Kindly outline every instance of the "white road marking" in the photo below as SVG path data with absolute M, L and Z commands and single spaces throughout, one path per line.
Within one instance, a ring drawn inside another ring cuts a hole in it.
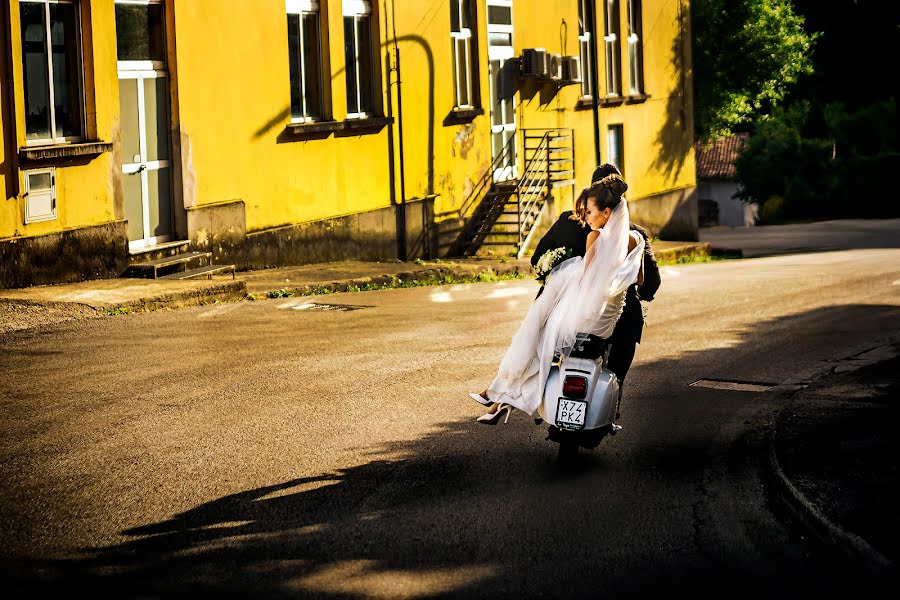
M 449 303 L 453 301 L 452 296 L 450 292 L 431 292 L 430 297 L 431 301 L 437 303 Z
M 485 297 L 489 299 L 504 298 L 526 295 L 531 295 L 535 293 L 533 289 L 528 287 L 514 287 L 512 288 L 496 289 Z
M 310 309 L 315 307 L 317 305 L 314 303 L 305 303 L 297 305 L 291 306 L 294 310 L 305 310 Z

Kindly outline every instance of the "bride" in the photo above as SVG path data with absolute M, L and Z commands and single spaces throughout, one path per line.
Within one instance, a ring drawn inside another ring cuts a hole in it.
M 610 337 L 623 309 L 627 290 L 641 275 L 644 240 L 640 235 L 630 235 L 628 203 L 623 196 L 628 187 L 620 175 L 613 174 L 602 179 L 583 191 L 576 204 L 580 216 L 592 230 L 587 239 L 585 256 L 566 260 L 553 269 L 547 278 L 544 291 L 530 308 L 501 361 L 496 378 L 481 394 L 469 393 L 470 397 L 491 409 L 476 420 L 482 423 L 495 424 L 505 415 L 505 423 L 513 407 L 530 414 L 541 408 L 545 383 L 552 363 L 566 359 L 574 348 L 578 334 L 592 334 L 602 338 Z

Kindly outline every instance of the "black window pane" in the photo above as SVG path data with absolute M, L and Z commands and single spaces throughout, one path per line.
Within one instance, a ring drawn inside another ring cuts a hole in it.
M 288 30 L 289 61 L 290 79 L 291 103 L 291 116 L 298 119 L 303 117 L 301 82 L 300 75 L 301 64 L 300 51 L 300 44 L 299 15 L 295 14 L 287 14 Z
M 511 8 L 502 6 L 488 6 L 488 23 L 496 25 L 512 25 Z
M 357 26 L 357 51 L 359 63 L 360 100 L 361 108 L 360 112 L 374 113 L 374 79 L 371 38 L 371 18 L 367 16 L 359 16 Z
M 23 53 L 23 65 L 26 119 L 26 139 L 46 139 L 50 137 L 50 115 L 49 78 L 46 39 L 45 6 L 37 4 L 20 3 L 20 13 Z
M 163 6 L 158 4 L 150 5 L 131 5 L 115 4 L 115 12 L 117 35 L 117 50 L 118 60 L 138 60 L 165 61 L 165 45 L 163 11 Z
M 57 136 L 81 136 L 81 87 L 79 77 L 79 52 L 76 10 L 74 4 L 50 4 L 51 42 L 53 69 L 53 93 Z
M 359 108 L 357 82 L 357 71 L 355 45 L 356 38 L 354 30 L 354 17 L 344 17 L 345 64 L 346 66 L 345 75 L 347 91 L 347 113 L 359 113 Z
M 304 63 L 304 75 L 306 110 L 306 117 L 321 118 L 322 114 L 321 68 L 319 34 L 319 22 L 318 13 L 304 13 L 303 19 Z
M 451 0 L 451 31 L 460 31 L 461 23 L 460 24 L 459 0 Z

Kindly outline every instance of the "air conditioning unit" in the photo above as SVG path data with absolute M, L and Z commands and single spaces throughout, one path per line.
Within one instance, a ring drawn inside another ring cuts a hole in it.
M 550 79 L 557 81 L 562 78 L 562 56 L 557 54 L 550 54 L 547 59 L 548 67 L 548 75 Z
M 561 56 L 561 80 L 576 83 L 582 82 L 581 64 L 579 56 Z
M 529 78 L 540 79 L 549 77 L 548 64 L 548 54 L 544 48 L 531 48 L 523 50 L 520 65 L 520 78 Z

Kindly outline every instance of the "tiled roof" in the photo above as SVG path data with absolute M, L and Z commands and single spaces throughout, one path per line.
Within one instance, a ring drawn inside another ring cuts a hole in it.
M 717 140 L 708 148 L 704 148 L 704 140 L 697 140 L 695 144 L 697 172 L 697 179 L 732 179 L 736 178 L 735 160 L 748 139 L 748 133 L 739 133 L 731 136 Z

